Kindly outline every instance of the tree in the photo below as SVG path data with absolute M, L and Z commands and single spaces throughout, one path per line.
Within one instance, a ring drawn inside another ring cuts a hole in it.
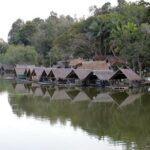
M 150 60 L 149 61 L 150 55 L 149 47 L 150 45 L 150 29 L 148 25 L 144 24 L 140 27 L 139 28 L 136 24 L 128 22 L 130 23 L 123 25 L 119 28 L 119 26 L 116 31 L 113 31 L 113 36 L 115 37 L 116 43 L 116 44 L 118 47 L 120 55 L 126 59 L 128 59 L 127 60 L 132 68 L 137 71 L 139 71 L 139 73 L 142 77 L 142 71 L 144 68 L 149 66 Z
M 120 8 L 124 5 L 126 1 L 124 0 L 118 0 L 118 7 Z
M 17 45 L 19 46 L 13 45 L 9 45 L 9 46 L 6 53 L 1 55 L 0 56 L 0 60 L 2 63 L 11 64 L 36 64 L 37 62 L 37 54 L 34 48 L 30 46 L 26 46 L 26 47 L 22 45 Z
M 21 19 L 17 19 L 12 25 L 12 29 L 10 31 L 8 35 L 8 42 L 11 44 L 20 44 L 21 43 L 20 38 L 20 31 L 22 28 L 24 24 L 24 23 Z
M 111 4 L 112 3 L 108 2 L 104 4 L 101 9 L 102 9 L 102 13 L 109 13 L 109 12 L 111 9 Z
M 20 32 L 20 39 L 21 43 L 25 45 L 25 46 L 30 45 L 31 45 L 32 41 L 32 38 L 33 36 L 36 32 L 36 24 L 33 22 L 29 21 L 25 23 L 22 27 L 19 32 Z
M 8 47 L 8 44 L 2 39 L 0 39 L 0 54 L 5 53 Z

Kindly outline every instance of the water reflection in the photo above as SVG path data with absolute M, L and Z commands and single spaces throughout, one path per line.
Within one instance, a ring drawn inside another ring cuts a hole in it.
M 52 126 L 59 122 L 64 125 L 68 125 L 68 120 L 73 128 L 84 130 L 90 137 L 95 137 L 100 140 L 106 139 L 111 143 L 115 145 L 124 145 L 125 149 L 149 149 L 150 143 L 150 130 L 149 126 L 150 122 L 150 93 L 144 89 L 137 89 L 129 91 L 117 91 L 103 90 L 99 88 L 69 88 L 47 87 L 41 87 L 37 85 L 9 84 L 9 86 L 4 86 L 4 83 L 2 87 L 10 87 L 6 90 L 9 91 L 9 102 L 14 113 L 19 117 L 24 116 L 33 117 L 37 119 L 48 120 Z M 115 146 L 114 149 L 118 149 Z

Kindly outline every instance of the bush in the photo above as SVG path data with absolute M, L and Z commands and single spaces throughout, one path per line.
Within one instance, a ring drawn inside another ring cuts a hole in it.
M 34 47 L 28 46 L 19 45 L 15 46 L 16 45 L 10 45 L 7 50 L 6 53 L 0 55 L 0 61 L 1 63 L 10 64 L 36 64 L 37 62 L 37 52 L 36 52 Z

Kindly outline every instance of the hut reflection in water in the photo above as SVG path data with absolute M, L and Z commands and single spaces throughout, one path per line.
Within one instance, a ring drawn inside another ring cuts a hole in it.
M 84 131 L 88 134 L 97 138 L 98 139 L 103 139 L 106 137 L 108 137 L 111 143 L 114 144 L 123 143 L 126 149 L 132 149 L 134 144 L 135 149 L 145 149 L 149 146 L 150 130 L 149 126 L 150 120 L 150 102 L 149 100 L 150 94 L 147 89 L 137 90 L 130 90 L 118 92 L 114 91 L 109 91 L 104 89 L 98 88 L 60 88 L 56 87 L 52 88 L 46 87 L 34 87 L 30 86 L 22 85 L 21 84 L 13 86 L 5 80 L 6 84 L 1 81 L 0 87 L 0 91 L 8 91 L 9 95 L 9 102 L 14 113 L 19 117 L 26 115 L 28 117 L 33 117 L 38 119 L 47 120 L 53 125 L 59 121 L 60 123 L 65 124 L 70 121 L 71 126 L 76 129 L 78 128 Z M 43 96 L 39 95 L 35 96 L 36 90 L 41 92 Z M 76 99 L 81 101 L 74 101 Z M 33 93 L 30 92 L 33 91 Z

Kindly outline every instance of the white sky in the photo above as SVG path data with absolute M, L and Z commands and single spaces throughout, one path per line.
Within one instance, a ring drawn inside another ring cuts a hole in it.
M 89 15 L 89 7 L 94 5 L 99 6 L 103 5 L 104 3 L 109 1 L 112 5 L 116 5 L 117 4 L 117 0 L 0 0 L 0 21 L 1 19 L 0 26 L 0 38 L 3 38 L 6 42 L 7 40 L 8 32 L 10 31 L 12 23 L 18 19 L 19 18 L 25 21 L 27 20 L 31 20 L 34 18 L 39 17 L 43 19 L 47 18 L 52 10 L 57 13 L 58 13 L 58 15 L 62 14 L 66 15 L 70 14 L 73 18 L 76 15 L 78 17 L 86 16 Z M 134 1 L 136 0 L 132 0 L 130 1 Z M 150 0 L 146 0 L 149 1 L 150 1 Z

